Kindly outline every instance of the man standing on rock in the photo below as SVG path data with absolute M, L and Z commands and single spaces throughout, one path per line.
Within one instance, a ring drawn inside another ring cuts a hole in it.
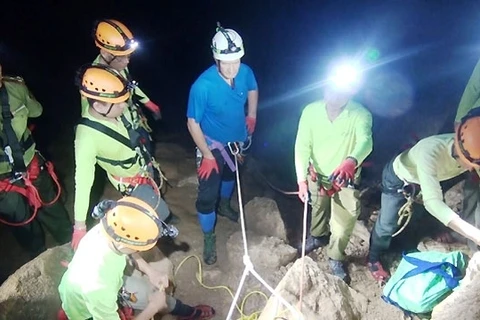
M 62 307 L 58 315 L 59 320 L 91 319 L 96 320 L 122 319 L 143 320 L 150 320 L 159 312 L 169 313 L 181 320 L 209 320 L 215 315 L 215 311 L 211 306 L 201 305 L 194 307 L 187 305 L 167 294 L 165 290 L 169 285 L 169 277 L 161 272 L 158 264 L 145 262 L 138 253 L 153 248 L 162 234 L 163 223 L 150 205 L 134 197 L 125 197 L 117 201 L 103 200 L 94 210 L 96 217 L 102 221 L 91 229 L 81 241 L 59 285 L 59 291 Z M 133 262 L 137 270 L 130 276 L 123 276 L 128 259 Z M 131 316 L 131 309 L 142 311 L 135 316 Z M 144 277 L 138 271 L 145 273 Z
M 471 110 L 459 123 L 454 134 L 441 134 L 422 139 L 416 145 L 400 154 L 387 164 L 383 170 L 382 179 L 381 209 L 371 234 L 368 266 L 374 278 L 378 281 L 386 281 L 389 277 L 380 260 L 380 256 L 389 249 L 392 237 L 399 228 L 398 222 L 401 208 L 405 208 L 408 197 L 415 197 L 415 191 L 421 190 L 421 198 L 424 209 L 446 226 L 479 245 L 480 241 L 480 230 L 460 217 L 445 203 L 440 182 L 448 180 L 467 172 L 480 169 L 480 107 Z M 417 221 L 423 210 L 422 206 L 412 203 L 415 217 L 408 226 L 414 226 L 415 220 Z
M 201 74 L 191 87 L 189 98 L 187 114 L 187 125 L 190 133 L 196 145 L 197 165 L 199 184 L 196 206 L 200 225 L 204 234 L 204 248 L 203 257 L 206 264 L 210 265 L 216 263 L 216 237 L 214 231 L 217 213 L 235 222 L 238 220 L 238 213 L 231 208 L 230 201 L 235 184 L 235 167 L 230 146 L 235 147 L 247 140 L 247 136 L 252 134 L 255 128 L 258 98 L 257 82 L 251 68 L 240 61 L 244 54 L 243 40 L 236 31 L 218 26 L 217 31 L 213 38 L 211 47 L 215 61 L 213 65 Z M 248 99 L 248 112 L 245 118 L 245 104 Z
M 75 191 L 74 210 L 75 222 L 72 245 L 75 249 L 80 240 L 86 233 L 86 219 L 90 196 L 90 191 L 94 180 L 95 164 L 98 163 L 100 167 L 106 171 L 108 178 L 114 187 L 124 195 L 130 195 L 140 198 L 152 206 L 157 212 L 159 217 L 164 220 L 171 215 L 169 208 L 162 198 L 159 188 L 159 182 L 155 181 L 154 171 L 159 169 L 158 164 L 155 159 L 148 151 L 140 134 L 134 128 L 133 121 L 129 113 L 124 112 L 130 101 L 132 83 L 127 81 L 121 74 L 112 68 L 104 65 L 90 65 L 80 69 L 77 80 L 81 94 L 87 101 L 89 105 L 87 110 L 83 115 L 76 129 L 75 140 Z
M 295 146 L 295 164 L 298 186 L 299 198 L 303 201 L 308 201 L 310 192 L 310 199 L 312 207 L 312 219 L 309 236 L 306 243 L 306 253 L 328 244 L 327 254 L 329 258 L 329 264 L 334 274 L 346 282 L 350 281 L 344 265 L 345 255 L 345 250 L 360 212 L 361 206 L 357 187 L 360 177 L 360 167 L 362 163 L 372 150 L 372 118 L 370 112 L 361 105 L 350 99 L 358 92 L 360 85 L 360 73 L 355 64 L 347 62 L 336 66 L 327 82 L 324 94 L 324 99 L 311 103 L 304 108 L 299 123 Z
M 45 241 L 44 226 L 60 245 L 70 241 L 72 230 L 72 224 L 63 203 L 59 200 L 60 192 L 60 186 L 52 164 L 44 159 L 40 152 L 36 150 L 36 145 L 31 132 L 27 125 L 28 118 L 36 118 L 42 114 L 43 109 L 40 103 L 33 97 L 22 78 L 2 76 L 2 69 L 0 65 L 0 101 L 1 105 L 0 122 L 0 222 L 9 226 L 13 234 L 22 247 L 28 251 L 30 258 L 34 258 L 45 250 Z

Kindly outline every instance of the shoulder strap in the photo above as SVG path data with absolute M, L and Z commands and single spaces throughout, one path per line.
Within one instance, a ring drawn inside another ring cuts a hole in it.
M 84 125 L 103 133 L 113 139 L 121 143 L 127 147 L 133 150 L 135 149 L 132 145 L 131 141 L 117 132 L 110 128 L 98 122 L 90 120 L 90 119 L 83 117 L 82 117 L 79 122 L 78 124 Z
M 8 159 L 11 163 L 13 159 L 12 167 L 14 172 L 25 172 L 26 169 L 23 156 L 24 154 L 23 149 L 19 142 L 17 138 L 14 130 L 11 124 L 11 120 L 13 119 L 13 115 L 10 110 L 10 106 L 8 98 L 8 93 L 6 88 L 4 84 L 0 88 L 0 100 L 2 108 L 2 112 L 3 130 L 6 138 L 5 153 L 7 154 L 11 152 L 11 159 Z M 9 148 L 10 150 L 6 149 Z

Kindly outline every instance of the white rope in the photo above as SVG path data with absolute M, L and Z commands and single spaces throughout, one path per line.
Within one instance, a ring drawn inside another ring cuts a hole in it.
M 236 178 L 240 218 L 244 248 L 243 262 L 245 266 L 239 285 L 231 305 L 226 319 L 231 320 L 237 302 L 247 276 L 250 273 L 269 290 L 271 294 L 277 298 L 295 317 L 295 319 L 303 319 L 303 315 L 281 296 L 256 272 L 248 254 L 248 250 L 246 232 L 244 216 L 242 196 L 239 172 L 237 155 L 238 155 L 239 150 L 233 150 L 230 148 L 235 160 Z M 305 240 L 303 243 L 303 253 L 305 250 Z
M 305 255 L 306 241 L 307 225 L 308 203 L 308 197 L 307 195 L 307 199 L 304 200 L 303 221 L 302 245 L 301 262 L 301 268 L 300 287 L 299 300 L 297 308 L 301 311 L 302 310 L 303 290 L 304 285 L 305 263 Z

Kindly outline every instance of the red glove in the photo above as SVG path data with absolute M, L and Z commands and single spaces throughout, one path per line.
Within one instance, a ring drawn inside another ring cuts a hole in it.
M 326 196 L 331 197 L 341 189 L 341 188 L 337 186 L 334 184 L 331 185 L 333 186 L 329 189 L 325 189 L 323 185 L 322 184 L 319 188 L 319 192 L 320 196 Z
M 246 118 L 246 122 L 247 130 L 249 134 L 253 134 L 254 130 L 255 130 L 256 122 L 256 118 L 255 118 L 248 116 Z
M 307 200 L 308 200 L 308 188 L 307 181 L 301 181 L 303 182 L 298 182 L 298 196 L 301 201 L 304 202 Z
M 355 160 L 351 158 L 347 158 L 337 167 L 329 177 L 330 181 L 332 181 L 335 186 L 336 183 L 337 187 L 340 187 L 346 184 L 350 181 L 353 181 L 356 167 L 357 164 Z
M 318 175 L 312 163 L 310 163 L 308 169 L 308 171 L 312 181 L 315 182 L 317 182 L 318 178 Z
M 118 314 L 121 320 L 133 320 L 134 318 L 133 309 L 129 307 L 119 307 L 117 311 Z
M 197 170 L 199 178 L 202 179 L 208 179 L 214 170 L 218 173 L 219 173 L 219 169 L 216 160 L 214 159 L 203 158 L 199 167 Z
M 85 236 L 87 231 L 86 228 L 82 228 L 74 227 L 74 231 L 72 236 L 71 247 L 74 249 L 72 250 L 76 250 L 81 239 Z
M 145 107 L 149 109 L 153 114 L 153 116 L 155 120 L 159 120 L 163 117 L 161 117 L 160 107 L 154 103 L 150 100 L 148 102 L 144 103 Z

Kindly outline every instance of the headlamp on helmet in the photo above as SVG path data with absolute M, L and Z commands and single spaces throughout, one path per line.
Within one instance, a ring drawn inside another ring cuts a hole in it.
M 217 24 L 216 33 L 212 40 L 211 48 L 214 58 L 221 61 L 233 61 L 241 58 L 244 54 L 243 40 L 237 32 L 232 29 L 226 29 L 221 26 L 219 22 Z

